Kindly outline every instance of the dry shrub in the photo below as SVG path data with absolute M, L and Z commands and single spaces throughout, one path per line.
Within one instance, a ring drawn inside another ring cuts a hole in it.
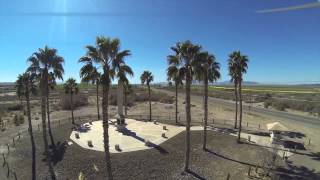
M 13 104 L 9 106 L 8 106 L 7 110 L 10 111 L 21 111 L 23 108 L 24 107 L 20 104 Z
M 85 95 L 80 93 L 78 94 L 73 95 L 73 107 L 75 110 L 75 108 L 88 105 L 88 97 Z M 61 96 L 60 101 L 60 105 L 63 110 L 71 110 L 71 102 L 70 95 L 68 94 L 64 94 L 66 95 Z

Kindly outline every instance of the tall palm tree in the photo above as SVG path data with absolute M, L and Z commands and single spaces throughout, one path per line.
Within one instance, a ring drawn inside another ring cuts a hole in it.
M 64 85 L 64 87 L 65 93 L 70 95 L 70 105 L 72 120 L 72 124 L 75 124 L 74 117 L 74 112 L 73 99 L 73 95 L 78 93 L 79 89 L 75 79 L 71 78 L 69 78 Z
M 31 116 L 30 99 L 30 95 L 36 95 L 37 93 L 36 83 L 35 80 L 35 76 L 29 73 L 26 73 L 19 75 L 17 81 L 16 80 L 16 85 L 17 91 L 21 92 L 21 95 L 25 96 L 27 107 L 28 126 L 28 130 L 30 137 L 32 152 L 32 168 L 31 166 L 32 172 L 32 180 L 36 180 L 36 148 L 33 134 Z
M 207 138 L 207 132 L 208 112 L 208 82 L 212 83 L 216 81 L 220 78 L 220 65 L 216 60 L 215 56 L 207 52 L 203 52 L 198 55 L 198 63 L 196 66 L 195 75 L 197 80 L 202 81 L 203 81 L 204 85 L 204 124 L 203 145 L 203 150 L 206 150 Z
M 124 86 L 129 83 L 127 76 L 128 75 L 132 77 L 134 74 L 132 70 L 129 66 L 125 64 L 124 59 L 122 59 L 121 62 L 115 61 L 114 62 L 112 65 L 112 69 L 114 70 L 115 76 L 118 80 L 118 97 L 117 101 L 118 107 L 118 115 L 123 116 L 123 111 L 124 93 Z
M 51 142 L 51 146 L 52 145 L 54 149 L 55 147 L 55 145 L 53 135 L 51 128 L 50 111 L 50 99 L 49 97 L 50 93 L 49 91 L 54 89 L 55 85 L 56 85 L 55 74 L 54 72 L 49 72 L 48 79 L 47 97 L 47 116 L 48 130 Z M 61 78 L 62 80 L 62 75 Z
M 128 82 L 130 81 L 128 81 L 124 83 L 124 101 L 125 109 L 124 107 L 125 112 L 125 116 L 127 116 L 127 111 L 128 107 L 127 109 L 128 104 L 127 100 L 127 96 L 133 92 L 132 85 Z
M 197 62 L 197 57 L 202 47 L 198 45 L 194 45 L 191 41 L 186 41 L 184 42 L 179 42 L 173 47 L 171 47 L 171 49 L 175 54 L 179 58 L 176 58 L 172 59 L 169 63 L 169 65 L 176 66 L 180 66 L 182 71 L 185 76 L 184 78 L 186 82 L 185 88 L 186 88 L 185 102 L 186 116 L 186 142 L 185 163 L 184 170 L 188 172 L 189 170 L 190 148 L 190 130 L 191 118 L 190 97 L 190 90 L 193 77 L 192 78 L 195 65 Z
M 64 60 L 61 56 L 57 55 L 57 51 L 56 49 L 52 49 L 45 46 L 45 48 L 41 49 L 41 48 L 31 56 L 27 61 L 31 64 L 30 65 L 27 71 L 33 73 L 37 74 L 40 80 L 41 105 L 42 122 L 42 126 L 44 143 L 44 148 L 46 157 L 46 161 L 49 168 L 49 171 L 51 179 L 55 180 L 56 176 L 51 162 L 51 157 L 49 151 L 47 135 L 46 118 L 46 105 L 48 93 L 48 88 L 49 72 L 52 72 L 56 74 L 56 76 L 62 78 L 62 76 L 64 72 L 63 66 Z
M 116 62 L 120 64 L 126 56 L 130 55 L 130 51 L 126 50 L 120 51 L 120 39 L 114 39 L 102 37 L 96 37 L 96 46 L 86 46 L 87 51 L 86 55 L 80 58 L 79 62 L 85 65 L 90 64 L 97 65 L 102 68 L 101 82 L 103 89 L 103 101 L 102 99 L 103 106 L 102 111 L 103 109 L 103 116 L 104 144 L 107 176 L 109 180 L 113 179 L 111 168 L 111 162 L 109 148 L 109 137 L 108 130 L 109 126 L 108 121 L 108 97 L 111 81 L 114 77 L 114 72 L 115 72 L 112 68 L 112 64 Z
M 236 62 L 236 66 L 237 80 L 239 88 L 238 90 L 239 98 L 240 107 L 239 124 L 238 141 L 239 144 L 240 142 L 240 138 L 242 127 L 242 90 L 243 74 L 245 74 L 247 72 L 249 59 L 248 58 L 246 55 L 242 55 L 240 51 L 235 52 L 239 55 Z
M 179 66 L 175 65 L 170 65 L 170 63 L 167 69 L 167 75 L 169 82 L 172 81 L 174 82 L 175 88 L 175 117 L 176 125 L 178 122 L 178 87 L 183 84 L 183 75 L 184 77 L 183 71 L 181 71 Z M 171 61 L 175 61 L 179 58 L 175 55 L 169 55 L 167 58 L 168 63 L 173 62 Z
M 231 80 L 230 81 L 234 83 L 235 102 L 235 122 L 234 126 L 235 130 L 237 128 L 238 114 L 238 84 L 237 69 L 237 59 L 239 59 L 240 55 L 239 53 L 235 51 L 229 55 L 228 64 L 229 74 L 231 78 Z
M 92 63 L 88 63 L 83 66 L 80 71 L 80 76 L 83 82 L 91 82 L 91 83 L 96 85 L 96 95 L 97 113 L 97 118 L 100 119 L 100 111 L 99 94 L 99 86 L 101 82 L 101 74 L 97 69 Z
M 153 120 L 152 119 L 152 115 L 151 102 L 151 95 L 150 84 L 153 80 L 154 78 L 151 72 L 149 71 L 144 71 L 140 77 L 141 82 L 142 84 L 146 84 L 148 88 L 148 93 L 149 109 L 149 121 Z

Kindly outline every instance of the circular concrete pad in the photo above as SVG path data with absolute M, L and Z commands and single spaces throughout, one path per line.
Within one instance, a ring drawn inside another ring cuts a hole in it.
M 115 119 L 111 119 L 109 122 L 109 148 L 111 153 L 127 152 L 148 149 L 153 148 L 144 144 L 146 139 L 154 145 L 158 145 L 173 137 L 179 133 L 185 130 L 185 128 L 176 126 L 158 123 L 137 121 L 132 119 L 126 119 L 126 125 L 123 131 L 118 131 L 116 126 Z M 104 151 L 103 136 L 103 130 L 102 121 L 95 121 L 91 124 L 87 123 L 83 124 L 85 130 L 81 131 L 72 131 L 70 138 L 76 143 L 82 147 L 88 149 L 99 151 Z M 122 151 L 118 151 L 114 148 L 117 143 Z M 88 146 L 88 141 L 92 141 L 93 148 Z M 76 138 L 76 133 L 80 134 L 79 135 L 79 139 Z M 162 130 L 165 125 L 167 130 Z M 165 137 L 161 137 L 163 133 L 165 133 Z

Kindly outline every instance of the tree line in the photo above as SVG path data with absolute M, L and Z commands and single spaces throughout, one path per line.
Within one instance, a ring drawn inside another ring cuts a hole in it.
M 83 65 L 80 70 L 80 76 L 83 82 L 91 83 L 96 85 L 97 118 L 100 119 L 99 87 L 102 86 L 102 112 L 103 130 L 106 170 L 107 179 L 113 179 L 111 168 L 111 162 L 109 148 L 109 127 L 108 96 L 111 83 L 114 79 L 118 80 L 118 86 L 124 87 L 124 101 L 126 101 L 126 95 L 132 90 L 127 76 L 134 76 L 133 70 L 125 62 L 125 58 L 131 55 L 130 50 L 121 50 L 119 39 L 100 36 L 96 38 L 95 44 L 86 46 L 86 51 L 85 55 L 79 58 L 78 62 Z M 28 129 L 30 137 L 32 152 L 32 179 L 36 180 L 36 150 L 32 128 L 32 121 L 30 103 L 30 95 L 34 95 L 40 93 L 41 99 L 41 113 L 42 133 L 44 144 L 44 153 L 50 176 L 52 180 L 57 179 L 52 163 L 51 154 L 55 149 L 55 145 L 51 130 L 50 120 L 49 91 L 53 89 L 56 83 L 56 79 L 63 80 L 64 68 L 63 69 L 64 58 L 59 56 L 56 49 L 45 46 L 32 54 L 27 61 L 29 66 L 25 72 L 18 76 L 16 83 L 17 95 L 20 97 L 25 97 L 27 107 Z M 203 150 L 206 150 L 207 138 L 208 108 L 208 84 L 217 81 L 220 77 L 220 64 L 216 59 L 214 55 L 205 50 L 198 44 L 193 44 L 191 41 L 177 42 L 171 49 L 173 54 L 167 56 L 167 75 L 168 81 L 173 82 L 175 86 L 175 120 L 178 124 L 178 86 L 185 86 L 186 137 L 185 158 L 184 171 L 189 172 L 190 156 L 190 143 L 191 109 L 190 88 L 194 79 L 203 82 L 204 107 L 203 105 L 204 116 Z M 242 119 L 242 95 L 241 89 L 244 75 L 248 68 L 248 57 L 244 55 L 239 51 L 235 51 L 229 55 L 228 64 L 229 74 L 234 85 L 236 101 L 235 110 L 235 128 L 239 128 L 238 135 L 238 141 L 240 144 L 240 139 Z M 64 85 L 65 93 L 70 94 L 72 124 L 75 125 L 73 111 L 73 95 L 77 93 L 79 89 L 75 79 L 69 78 Z M 147 85 L 149 104 L 149 120 L 152 121 L 151 92 L 150 84 L 155 79 L 150 71 L 144 71 L 140 77 L 141 83 Z M 51 141 L 51 149 L 50 151 L 48 140 L 48 133 Z

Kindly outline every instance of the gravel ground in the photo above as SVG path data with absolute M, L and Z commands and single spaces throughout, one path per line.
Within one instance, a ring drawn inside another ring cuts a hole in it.
M 112 168 L 115 179 L 200 179 L 226 179 L 229 172 L 231 179 L 247 179 L 247 173 L 249 165 L 260 165 L 263 163 L 260 157 L 272 154 L 267 150 L 257 146 L 253 146 L 246 144 L 237 144 L 235 137 L 215 132 L 208 132 L 208 153 L 202 150 L 202 131 L 191 131 L 191 137 L 192 146 L 191 149 L 191 167 L 192 173 L 188 174 L 182 173 L 184 161 L 185 133 L 183 132 L 165 142 L 155 149 L 116 154 L 112 154 L 111 158 L 112 162 Z M 90 150 L 84 149 L 74 143 L 70 146 L 65 142 L 70 141 L 69 138 L 71 131 L 71 124 L 65 124 L 55 128 L 53 132 L 57 148 L 54 158 L 55 169 L 58 179 L 77 179 L 81 171 L 87 179 L 105 179 L 105 170 L 104 153 Z M 10 165 L 10 171 L 17 173 L 18 179 L 30 179 L 31 175 L 31 156 L 29 138 L 25 133 L 7 157 Z M 38 179 L 46 179 L 48 171 L 44 161 L 42 139 L 42 133 L 36 130 L 35 135 L 37 146 L 37 173 Z M 6 173 L 7 168 L 0 167 L 0 173 Z

